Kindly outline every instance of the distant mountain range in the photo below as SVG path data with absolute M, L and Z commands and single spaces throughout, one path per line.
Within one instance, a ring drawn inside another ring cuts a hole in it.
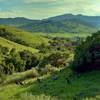
M 62 15 L 49 18 L 41 20 L 36 20 L 28 19 L 23 17 L 9 18 L 0 18 L 0 24 L 4 25 L 8 25 L 17 27 L 28 31 L 37 32 L 52 33 L 68 33 L 66 32 L 71 33 L 86 33 L 93 32 L 100 29 L 100 16 L 86 16 L 82 15 L 78 14 L 80 15 L 64 14 L 66 15 Z

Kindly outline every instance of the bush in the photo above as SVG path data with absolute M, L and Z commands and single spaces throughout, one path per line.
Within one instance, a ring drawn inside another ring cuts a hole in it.
M 67 53 L 55 52 L 56 53 L 51 53 L 51 54 L 43 58 L 43 59 L 39 65 L 40 67 L 44 67 L 49 64 L 54 67 L 58 67 L 63 66 L 66 64 L 66 61 L 69 56 Z
M 9 52 L 9 49 L 6 47 L 4 47 L 0 45 L 0 54 L 5 55 Z
M 26 69 L 31 69 L 32 67 L 36 67 L 38 65 L 39 61 L 39 60 L 38 56 L 37 56 L 32 53 L 28 51 L 24 50 L 25 51 L 21 51 L 20 54 L 21 59 L 25 61 L 26 62 L 25 69 L 28 70 Z
M 32 67 L 36 67 L 39 62 L 38 56 L 37 56 L 30 52 L 25 50 L 20 52 L 17 52 L 15 48 L 13 48 L 9 51 L 7 48 L 3 47 L 0 46 L 0 54 L 2 58 L 1 62 L 0 63 L 0 76 L 7 74 L 7 75 L 12 74 L 15 72 L 22 72 L 32 68 Z
M 94 34 L 90 37 L 87 37 L 86 41 L 85 41 L 77 47 L 75 51 L 75 55 L 74 60 L 72 65 L 72 69 L 78 72 L 84 72 L 93 70 L 97 70 L 100 69 L 100 31 Z
M 2 64 L 4 68 L 4 73 L 7 74 L 12 74 L 14 72 L 21 72 L 25 70 L 25 63 L 20 57 L 19 53 L 14 50 L 16 49 L 12 49 L 10 52 L 5 58 Z

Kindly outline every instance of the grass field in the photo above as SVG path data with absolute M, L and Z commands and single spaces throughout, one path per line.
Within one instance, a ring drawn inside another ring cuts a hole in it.
M 44 37 L 45 36 L 41 36 L 41 34 L 35 33 L 33 34 L 29 32 L 22 30 L 12 27 L 0 25 L 0 29 L 4 28 L 5 30 L 6 28 L 6 31 L 18 38 L 19 38 L 29 44 L 42 44 L 40 43 L 48 44 L 49 39 Z
M 69 38 L 80 37 L 87 38 L 85 37 L 92 35 L 89 33 L 82 33 L 78 34 L 70 33 L 55 33 L 53 34 L 52 32 L 51 34 L 47 34 L 47 36 L 54 37 L 58 37 Z
M 18 51 L 27 50 L 28 50 L 34 53 L 34 52 L 38 52 L 38 50 L 33 48 L 22 45 L 16 43 L 8 40 L 1 37 L 0 38 L 0 45 L 4 47 L 8 47 L 9 49 L 14 48 Z
M 91 33 L 76 33 L 78 34 L 72 33 L 33 33 L 35 32 L 31 33 L 34 35 L 47 36 L 51 37 L 55 37 L 68 38 L 81 37 L 86 38 L 87 36 L 91 36 Z
M 78 76 L 76 75 L 72 75 L 70 78 L 70 83 L 67 82 L 66 78 L 68 78 L 71 73 L 71 71 L 67 69 L 64 70 L 56 73 L 51 75 L 52 76 L 47 77 L 43 79 L 41 79 L 41 82 L 36 81 L 29 83 L 26 84 L 22 86 L 20 85 L 13 84 L 0 87 L 0 100 L 32 100 L 100 100 L 100 79 L 99 81 L 100 75 L 100 71 L 94 72 L 96 71 L 92 72 L 86 73 L 82 75 Z M 53 80 L 54 75 L 56 75 L 58 77 L 57 80 Z

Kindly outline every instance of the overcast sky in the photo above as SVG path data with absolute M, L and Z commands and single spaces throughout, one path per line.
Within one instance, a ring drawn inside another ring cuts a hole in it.
M 96 16 L 100 16 L 100 0 L 0 0 L 0 16 L 1 18 L 8 17 L 25 17 L 35 19 L 41 19 L 53 16 L 64 14 L 70 13 L 75 14 L 80 14 Z

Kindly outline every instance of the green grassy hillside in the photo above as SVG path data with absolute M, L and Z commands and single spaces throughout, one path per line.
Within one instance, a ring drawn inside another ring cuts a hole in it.
M 4 47 L 9 49 L 9 51 L 12 49 L 17 49 L 15 50 L 19 52 L 20 51 L 27 50 L 33 53 L 37 53 L 39 50 L 34 48 L 25 46 L 14 42 L 3 38 L 1 36 L 0 39 L 0 46 Z M 1 64 L 3 59 L 4 59 L 3 55 L 0 54 L 0 64 Z M 0 53 L 1 53 L 1 52 L 0 51 Z
M 34 53 L 34 52 L 38 52 L 38 50 L 33 48 L 22 45 L 8 40 L 1 37 L 0 38 L 0 45 L 4 47 L 8 47 L 10 49 L 14 48 L 18 51 L 28 50 Z
M 41 82 L 39 82 L 35 80 L 30 83 L 24 84 L 23 86 L 14 84 L 8 85 L 1 87 L 0 88 L 0 99 L 3 100 L 36 100 L 99 100 L 100 98 L 100 81 L 99 79 L 100 75 L 100 71 L 94 72 L 85 73 L 84 75 L 74 75 L 74 73 L 71 77 L 71 71 L 67 69 L 65 69 L 60 72 L 56 72 L 56 73 L 51 75 L 51 76 L 41 78 Z M 57 78 L 55 81 L 53 78 L 55 75 Z M 68 77 L 70 82 L 70 84 L 67 80 Z M 15 98 L 17 99 L 14 99 Z
M 55 34 L 50 33 L 52 34 L 48 34 L 46 35 L 52 37 L 56 37 L 69 38 L 79 37 L 86 38 L 87 36 L 91 36 L 91 34 L 89 33 L 85 34 L 85 33 L 78 34 L 68 33 L 53 33 Z
M 13 27 L 6 26 L 0 25 L 0 36 L 4 37 L 5 38 L 18 43 L 23 44 L 30 46 L 38 45 L 44 43 L 44 44 L 48 44 L 49 39 L 44 37 L 44 36 L 39 35 L 41 34 L 35 34 L 33 35 L 32 33 L 21 30 Z

